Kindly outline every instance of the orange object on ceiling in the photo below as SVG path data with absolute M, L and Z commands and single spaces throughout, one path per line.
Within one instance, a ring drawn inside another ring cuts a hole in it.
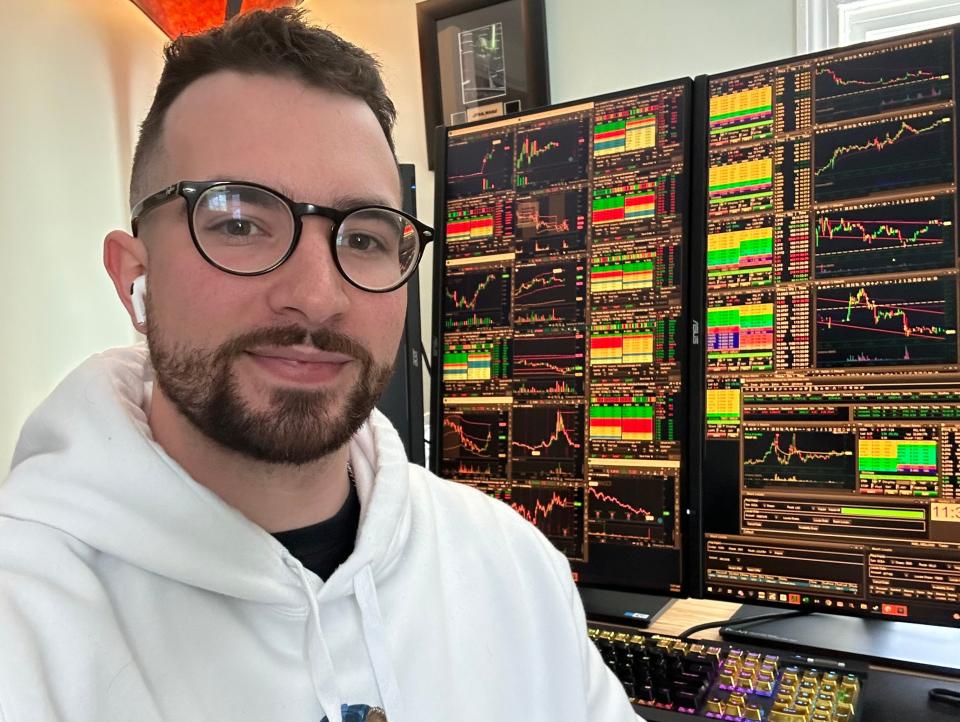
M 132 0 L 169 38 L 174 39 L 182 34 L 195 34 L 224 23 L 229 17 L 258 9 L 270 9 L 297 4 L 298 0 Z

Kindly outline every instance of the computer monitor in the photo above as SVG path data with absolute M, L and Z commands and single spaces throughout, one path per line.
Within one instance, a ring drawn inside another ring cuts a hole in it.
M 705 440 L 702 464 L 703 592 L 707 597 L 873 619 L 960 627 L 960 383 L 956 225 L 957 29 L 951 28 L 865 44 L 709 77 L 705 82 L 707 167 L 705 244 L 692 253 L 706 295 L 699 307 L 706 351 L 691 358 L 705 366 Z M 956 630 L 914 629 L 899 651 L 885 643 L 864 655 L 933 664 L 937 650 L 958 666 Z M 816 622 L 828 638 L 840 634 L 821 614 Z M 865 636 L 888 640 L 890 627 L 878 627 Z M 810 646 L 830 649 L 841 640 L 822 638 Z M 933 647 L 919 650 L 925 634 Z
M 436 249 L 435 379 L 432 408 L 432 468 L 441 476 L 472 485 L 505 502 L 537 526 L 570 559 L 588 610 L 595 617 L 641 622 L 650 618 L 650 601 L 630 593 L 680 594 L 684 587 L 682 513 L 685 503 L 682 438 L 686 408 L 680 369 L 685 349 L 681 338 L 688 195 L 686 191 L 691 80 L 683 80 L 588 99 L 449 129 L 443 135 L 437 175 L 439 242 Z
M 405 323 L 398 350 L 393 373 L 377 404 L 377 408 L 389 418 L 399 433 L 409 460 L 416 464 L 425 465 L 423 394 L 421 346 L 421 330 L 418 271 L 406 284 L 407 305 Z M 415 165 L 406 163 L 399 163 L 402 197 L 402 209 L 413 216 L 417 214 Z

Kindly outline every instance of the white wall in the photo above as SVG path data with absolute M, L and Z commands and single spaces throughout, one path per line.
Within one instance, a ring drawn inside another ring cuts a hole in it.
M 0 24 L 5 30 L 0 50 L 0 97 L 4 98 L 0 126 L 0 362 L 0 481 L 4 476 L 19 430 L 27 415 L 67 371 L 89 355 L 110 346 L 130 343 L 135 336 L 101 265 L 101 243 L 106 230 L 127 224 L 126 184 L 136 125 L 148 106 L 159 69 L 163 36 L 129 0 L 34 0 L 30 2 L 0 2 Z
M 161 66 L 160 54 L 165 38 L 129 0 L 39 0 L 17 3 L 0 1 L 0 23 L 7 31 L 0 47 L 0 96 L 6 100 L 0 119 L 0 311 L 3 351 L 0 355 L 0 473 L 2 479 L 24 418 L 66 373 L 90 353 L 131 342 L 135 337 L 99 261 L 102 238 L 108 230 L 128 224 L 126 190 L 137 125 L 147 110 Z M 795 54 L 794 0 L 546 0 L 552 98 L 556 102 L 681 76 L 720 71 Z M 307 0 L 304 4 L 314 19 L 379 56 L 384 66 L 385 80 L 399 111 L 396 135 L 399 159 L 417 165 L 419 214 L 427 222 L 433 221 L 433 178 L 427 167 L 414 0 Z M 423 327 L 427 343 L 430 334 L 432 255 L 426 255 L 421 276 Z
M 687 76 L 720 72 L 796 55 L 796 0 L 545 0 L 548 31 L 548 46 L 552 101 L 557 102 Z

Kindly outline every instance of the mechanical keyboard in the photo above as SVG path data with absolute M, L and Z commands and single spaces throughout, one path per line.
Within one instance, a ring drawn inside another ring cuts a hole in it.
M 753 721 L 774 722 L 860 722 L 868 667 L 864 664 L 817 658 L 738 644 L 700 640 L 684 640 L 674 637 L 590 624 L 589 633 L 605 661 L 621 681 L 639 714 L 651 722 L 674 722 L 698 717 L 737 722 Z

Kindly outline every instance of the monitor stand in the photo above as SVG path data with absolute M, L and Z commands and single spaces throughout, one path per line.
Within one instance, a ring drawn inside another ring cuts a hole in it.
M 861 660 L 898 668 L 905 668 L 960 677 L 960 629 L 900 622 L 815 613 L 770 620 L 742 626 L 726 626 L 719 630 L 723 639 L 741 641 L 764 646 L 783 647 L 798 651 Z M 769 608 L 743 605 L 733 617 L 731 621 L 770 612 Z
M 674 600 L 669 597 L 617 591 L 590 587 L 578 587 L 587 617 L 590 620 L 640 628 L 649 626 L 666 608 Z

